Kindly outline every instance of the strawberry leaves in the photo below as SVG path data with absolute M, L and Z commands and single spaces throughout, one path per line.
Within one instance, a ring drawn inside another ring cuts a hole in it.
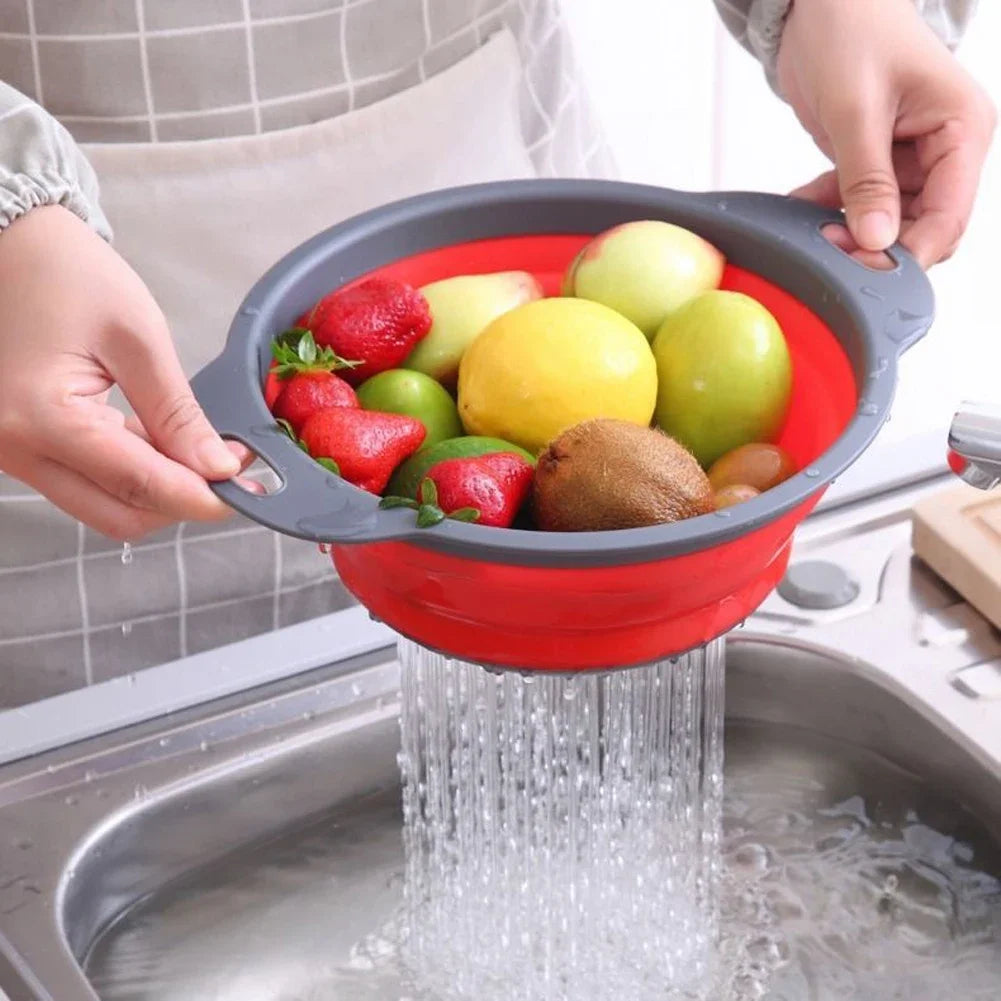
M 330 347 L 319 348 L 311 331 L 296 327 L 284 332 L 272 342 L 272 354 L 276 363 L 273 370 L 279 379 L 286 380 L 297 374 L 312 372 L 330 372 L 358 367 L 363 362 L 346 360 L 337 355 Z
M 447 519 L 469 523 L 479 521 L 481 511 L 472 507 L 465 507 L 447 513 L 439 507 L 437 486 L 431 478 L 425 478 L 421 483 L 419 491 L 420 501 L 398 496 L 387 496 L 380 501 L 380 508 L 386 510 L 400 508 L 408 508 L 417 511 L 417 527 L 422 529 L 436 526 Z

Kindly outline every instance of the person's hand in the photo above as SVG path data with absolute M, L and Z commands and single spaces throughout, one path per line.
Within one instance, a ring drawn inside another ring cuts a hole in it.
M 54 206 L 34 209 L 0 233 L 0 469 L 33 487 L 67 512 L 102 533 L 120 540 L 133 540 L 177 520 L 222 520 L 230 512 L 205 482 L 233 477 L 241 468 L 240 449 L 230 447 L 217 436 L 194 399 L 175 352 L 164 317 L 141 280 L 109 246 L 68 210 Z M 107 403 L 109 390 L 117 382 L 139 418 L 129 418 Z
M 997 118 L 990 99 L 925 23 L 910 0 L 795 0 L 784 30 L 778 61 L 779 87 L 812 137 L 837 168 L 792 194 L 845 210 L 848 230 L 837 243 L 871 263 L 898 238 L 926 268 L 952 255 L 967 226 Z

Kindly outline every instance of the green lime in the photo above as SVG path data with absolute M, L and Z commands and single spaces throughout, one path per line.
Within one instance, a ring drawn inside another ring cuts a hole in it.
M 449 459 L 470 458 L 493 453 L 513 453 L 523 457 L 534 465 L 536 460 L 530 453 L 511 443 L 496 438 L 477 436 L 464 436 L 451 438 L 423 448 L 401 465 L 394 474 L 384 495 L 416 498 L 418 487 L 423 480 L 428 470 L 438 463 Z
M 462 434 L 456 403 L 442 385 L 424 373 L 402 369 L 392 369 L 378 374 L 365 381 L 356 392 L 362 409 L 410 416 L 421 421 L 427 430 L 423 448 Z

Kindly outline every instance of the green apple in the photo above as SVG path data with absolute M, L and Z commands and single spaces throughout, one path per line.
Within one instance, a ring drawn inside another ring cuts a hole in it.
M 652 347 L 657 364 L 659 384 L 655 420 L 662 429 L 692 451 L 705 469 L 730 450 L 754 442 L 770 442 L 779 434 L 787 414 L 792 387 L 792 363 L 784 335 L 773 315 L 757 301 L 741 293 L 713 290 L 696 297 L 670 315 L 657 332 Z
M 455 402 L 446 390 L 432 378 L 420 372 L 402 369 L 391 369 L 371 377 L 358 388 L 357 395 L 362 409 L 412 416 L 425 425 L 426 433 L 422 448 L 463 434 Z
M 403 367 L 425 373 L 449 388 L 455 388 L 459 364 L 468 346 L 484 328 L 499 316 L 520 305 L 542 297 L 543 291 L 538 281 L 528 272 L 512 271 L 480 275 L 460 275 L 426 285 L 420 290 L 428 301 L 433 321 L 431 329 L 405 361 Z
M 664 221 L 643 220 L 623 224 L 608 230 L 593 239 L 571 264 L 562 284 L 564 293 L 602 303 L 627 317 L 651 339 L 669 314 L 696 295 L 719 286 L 725 264 L 723 254 L 699 235 Z

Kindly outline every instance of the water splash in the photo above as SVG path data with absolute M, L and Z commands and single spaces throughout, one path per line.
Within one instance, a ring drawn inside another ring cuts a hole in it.
M 439 1001 L 557 1001 L 622 998 L 638 1001 L 705 997 L 717 988 L 718 886 L 721 865 L 723 646 L 720 641 L 679 659 L 615 673 L 570 676 L 495 674 L 404 642 L 400 647 L 403 689 L 401 770 L 404 778 L 406 957 L 418 988 Z

